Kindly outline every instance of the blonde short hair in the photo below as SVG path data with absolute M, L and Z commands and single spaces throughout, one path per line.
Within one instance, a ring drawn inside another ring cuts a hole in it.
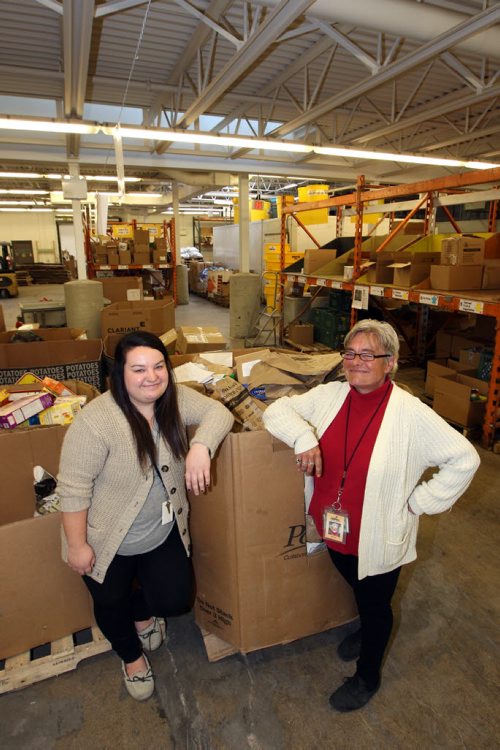
M 355 324 L 347 334 L 344 340 L 344 347 L 348 348 L 355 336 L 361 333 L 366 334 L 373 334 L 377 338 L 381 348 L 393 359 L 393 366 L 390 374 L 391 379 L 395 376 L 398 367 L 399 345 L 399 340 L 396 332 L 390 324 L 372 319 L 365 319 Z

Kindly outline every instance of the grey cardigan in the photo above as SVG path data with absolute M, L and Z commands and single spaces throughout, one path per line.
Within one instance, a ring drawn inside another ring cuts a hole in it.
M 109 565 L 146 499 L 152 483 L 154 467 L 144 471 L 139 464 L 132 432 L 124 414 L 109 391 L 94 400 L 83 409 L 69 428 L 64 440 L 61 455 L 57 489 L 63 512 L 74 512 L 88 509 L 87 526 L 87 539 L 97 557 L 90 577 L 99 582 L 103 580 Z M 208 447 L 211 457 L 233 425 L 233 418 L 230 412 L 221 404 L 185 386 L 177 385 L 180 419 L 185 426 L 199 425 L 189 443 L 201 443 Z M 159 449 L 158 465 L 163 483 L 173 504 L 180 535 L 189 556 L 191 548 L 188 523 L 189 508 L 184 480 L 185 462 L 174 458 L 168 446 L 162 438 Z M 63 532 L 63 559 L 67 557 L 67 546 Z

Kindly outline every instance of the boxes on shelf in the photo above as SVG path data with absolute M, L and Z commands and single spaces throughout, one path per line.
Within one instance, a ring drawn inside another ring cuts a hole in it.
M 305 544 L 304 493 L 303 478 L 290 468 L 294 465 L 293 451 L 263 431 L 228 434 L 214 461 L 214 482 L 205 498 L 191 497 L 190 525 L 193 542 L 193 560 L 197 584 L 195 615 L 198 625 L 244 653 L 301 638 L 347 622 L 357 616 L 351 591 L 332 565 L 326 551 L 307 557 Z
M 107 277 L 97 279 L 103 284 L 103 296 L 112 303 L 127 301 L 143 300 L 143 282 L 141 277 L 135 276 L 131 276 L 121 277 L 115 276 L 107 278 Z
M 150 264 L 151 258 L 149 249 L 141 251 L 135 250 L 132 254 L 132 261 L 134 265 L 145 265 Z
M 456 290 L 465 290 L 480 289 L 482 284 L 483 265 L 467 265 L 463 266 L 451 265 L 432 265 L 430 272 L 430 284 L 432 289 L 449 291 Z
M 484 261 L 482 287 L 484 289 L 500 289 L 500 259 L 487 259 Z
M 118 253 L 119 259 L 119 265 L 131 265 L 132 263 L 132 255 L 131 251 L 127 249 L 125 250 L 120 249 Z
M 288 338 L 296 344 L 304 346 L 311 346 L 314 342 L 314 328 L 313 324 L 307 323 L 304 324 L 300 323 L 294 323 L 289 325 L 288 330 Z
M 117 302 L 103 309 L 101 316 L 101 327 L 103 340 L 109 333 L 118 333 L 123 334 L 135 330 L 145 330 L 159 335 L 164 333 L 168 330 L 175 327 L 175 307 L 172 298 L 163 300 L 150 300 Z
M 177 349 L 180 354 L 187 354 L 199 352 L 210 351 L 225 350 L 227 346 L 227 342 L 218 328 L 211 326 L 200 327 L 194 326 L 182 326 L 177 329 Z
M 0 334 L 0 384 L 14 383 L 27 371 L 33 372 L 40 378 L 47 376 L 57 380 L 77 379 L 89 383 L 98 389 L 101 389 L 101 369 L 102 343 L 101 339 L 86 340 L 86 333 L 83 329 L 67 328 L 40 328 L 35 332 L 44 340 L 27 343 L 11 343 L 11 339 L 15 332 L 11 331 Z
M 407 288 L 418 284 L 428 278 L 433 265 L 439 262 L 439 253 L 432 253 L 416 252 L 412 254 L 403 251 L 397 254 L 397 258 L 394 263 L 389 264 L 387 268 L 392 268 L 394 273 L 392 283 L 396 286 L 405 287 Z
M 478 265 L 482 264 L 484 258 L 485 240 L 480 237 L 472 235 L 459 235 L 452 237 L 443 238 L 441 244 L 441 265 Z
M 475 377 L 475 370 L 471 373 L 465 371 L 441 376 L 435 377 L 433 409 L 444 418 L 455 423 L 465 427 L 478 426 L 483 422 L 488 391 L 488 383 Z
M 433 397 L 435 388 L 435 380 L 437 377 L 451 375 L 455 372 L 466 371 L 470 371 L 471 367 L 459 361 L 449 358 L 441 358 L 434 360 L 429 360 L 427 363 L 427 368 L 425 384 L 425 393 Z
M 134 248 L 135 252 L 149 252 L 149 241 L 150 243 L 149 234 L 149 230 L 139 229 L 134 229 L 133 238 L 134 244 Z
M 317 269 L 323 266 L 337 257 L 337 250 L 333 249 L 323 249 L 306 249 L 304 253 L 304 258 L 303 271 L 305 275 L 313 275 Z
M 61 559 L 60 528 L 60 515 L 56 512 L 42 517 L 32 518 L 36 507 L 33 483 L 33 467 L 38 464 L 55 476 L 58 469 L 60 451 L 66 428 L 58 426 L 1 432 L 0 437 L 0 450 L 2 457 L 2 501 L 0 505 L 0 606 L 2 626 L 0 630 L 0 659 L 4 659 L 87 628 L 93 624 L 91 601 L 81 577 L 71 570 Z

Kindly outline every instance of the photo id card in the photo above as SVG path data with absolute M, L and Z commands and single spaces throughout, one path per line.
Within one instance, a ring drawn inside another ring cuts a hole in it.
M 173 508 L 172 504 L 169 500 L 165 500 L 162 504 L 162 525 L 165 525 L 173 521 Z
M 339 543 L 344 544 L 346 543 L 346 537 L 349 531 L 349 519 L 348 515 L 345 511 L 337 510 L 330 508 L 326 508 L 323 517 L 323 538 L 329 540 Z

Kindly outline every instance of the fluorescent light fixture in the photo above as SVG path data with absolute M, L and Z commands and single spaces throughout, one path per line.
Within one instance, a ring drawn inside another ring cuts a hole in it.
M 26 195 L 47 195 L 50 191 L 43 190 L 21 189 L 0 189 L 0 194 L 5 195 L 3 194 Z
M 39 173 L 25 172 L 6 172 L 2 171 L 0 174 L 0 178 L 17 178 L 21 179 L 40 178 L 43 176 Z
M 54 133 L 73 134 L 96 134 L 100 131 L 100 126 L 92 123 L 86 123 L 79 121 L 68 121 L 25 119 L 21 119 L 8 116 L 6 117 L 0 117 L 0 129 L 7 130 Z
M 14 207 L 10 208 L 0 207 L 0 212 L 51 212 L 54 210 L 50 208 L 20 208 Z
M 90 181 L 98 181 L 107 182 L 118 181 L 117 175 L 85 175 L 84 178 Z M 131 183 L 140 182 L 142 178 L 136 177 L 125 177 L 123 181 Z M 69 178 L 66 175 L 64 178 L 65 179 Z
M 312 146 L 289 141 L 280 141 L 269 139 L 258 139 L 240 136 L 232 136 L 201 133 L 194 131 L 178 131 L 157 129 L 124 127 L 120 126 L 119 130 L 122 138 L 137 138 L 141 139 L 182 143 L 212 145 L 224 147 L 259 149 L 304 153 L 310 153 L 314 150 Z M 114 127 L 103 127 L 103 132 L 109 135 L 113 135 Z
M 408 154 L 399 154 L 387 152 L 377 152 L 371 151 L 350 149 L 338 147 L 322 147 L 314 146 L 313 150 L 317 155 L 336 156 L 348 158 L 408 163 L 434 166 L 457 167 L 462 167 L 474 169 L 486 169 L 496 167 L 500 165 L 491 163 L 479 162 L 471 162 L 454 159 L 450 159 L 435 157 L 420 156 Z
M 6 205 L 10 206 L 23 205 L 27 206 L 30 205 L 36 205 L 35 201 L 31 200 L 0 200 L 0 205 Z

